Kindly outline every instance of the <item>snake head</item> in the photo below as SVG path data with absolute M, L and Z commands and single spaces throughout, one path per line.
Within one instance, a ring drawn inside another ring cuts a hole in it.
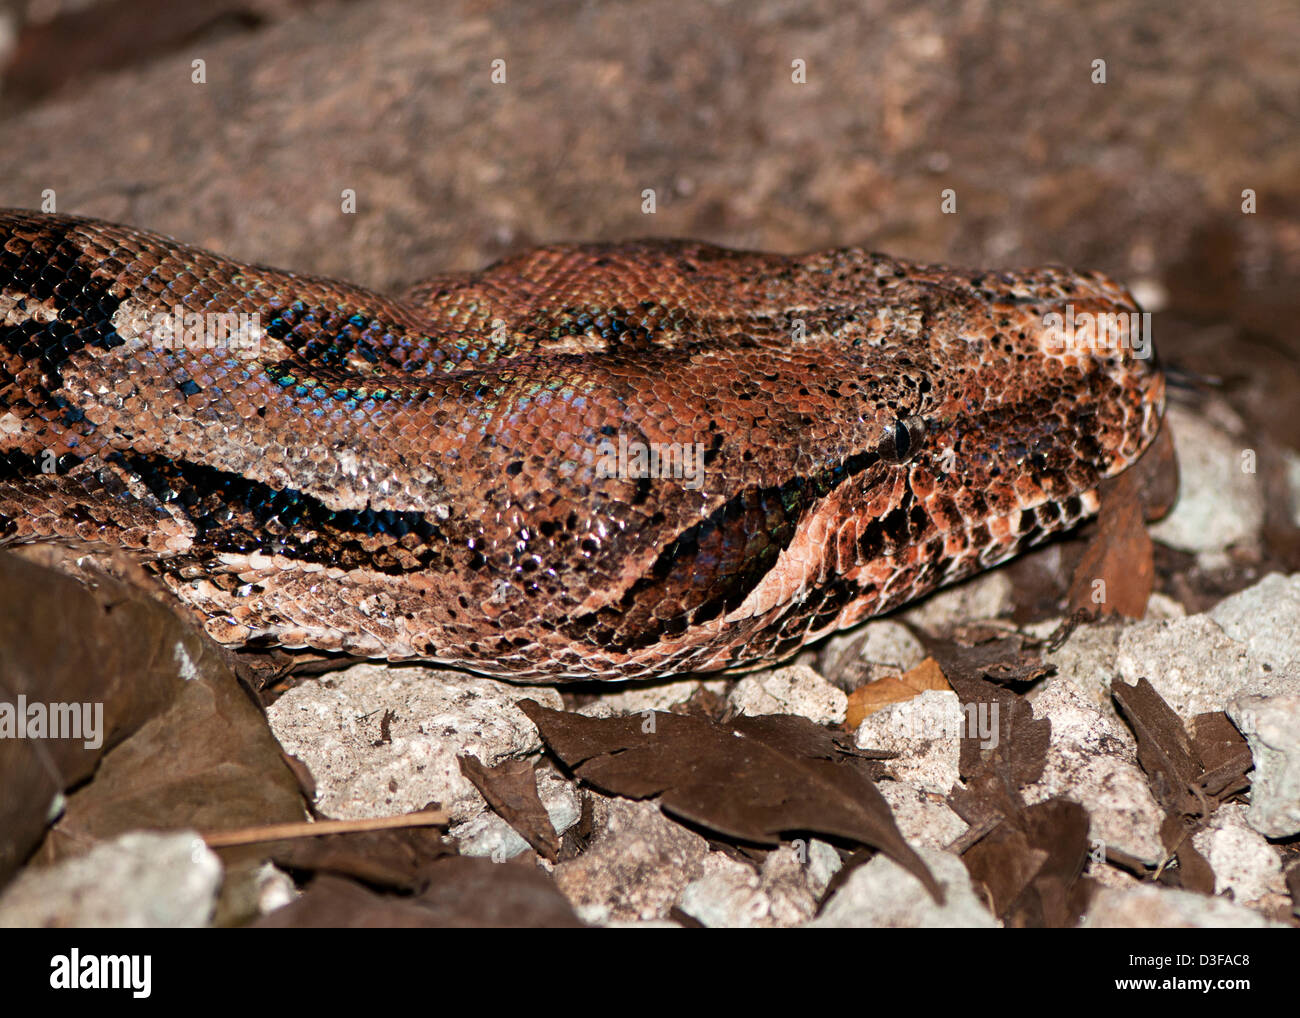
M 863 494 L 868 520 L 895 519 L 894 529 L 865 527 L 873 536 L 861 559 L 877 556 L 887 565 L 874 567 L 891 591 L 873 609 L 907 600 L 926 584 L 944 583 L 1000 561 L 1098 511 L 1097 484 L 1131 466 L 1157 436 L 1164 408 L 1165 384 L 1152 343 L 1149 318 L 1124 288 L 1101 274 L 1046 268 L 1013 273 L 963 274 L 947 268 L 909 266 L 898 289 L 895 317 L 877 315 L 890 327 L 874 337 L 865 369 L 875 381 L 864 421 L 875 433 L 878 458 L 895 466 Z

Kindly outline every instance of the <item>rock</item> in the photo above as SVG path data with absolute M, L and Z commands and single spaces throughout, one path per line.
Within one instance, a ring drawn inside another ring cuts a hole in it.
M 453 821 L 465 822 L 484 808 L 482 797 L 462 775 L 456 758 L 463 754 L 473 755 L 486 765 L 540 751 L 542 742 L 533 723 L 514 705 L 527 697 L 555 710 L 563 707 L 560 695 L 552 687 L 524 687 L 457 672 L 432 669 L 361 664 L 290 689 L 267 710 L 268 720 L 285 749 L 308 764 L 317 783 L 317 805 L 324 814 L 339 818 L 371 817 L 414 811 L 434 800 L 447 809 Z M 383 719 L 391 711 L 388 729 L 391 741 L 383 741 Z
M 916 878 L 881 853 L 855 870 L 829 900 L 820 916 L 805 925 L 820 928 L 995 928 L 1000 925 L 977 897 L 964 864 L 955 855 L 930 847 L 918 846 L 917 850 L 944 891 L 947 902 L 938 906 Z
M 1116 716 L 1083 697 L 1074 684 L 1053 678 L 1032 702 L 1035 718 L 1050 718 L 1052 728 L 1047 760 L 1041 780 L 1023 790 L 1026 803 L 1035 803 L 1059 796 L 1082 803 L 1090 814 L 1090 836 L 1093 842 L 1113 846 L 1155 864 L 1165 855 L 1158 831 L 1165 815 L 1151 793 L 1146 776 L 1137 763 L 1134 738 Z
M 1285 924 L 1269 920 L 1255 911 L 1220 898 L 1147 884 L 1140 884 L 1127 888 L 1102 887 L 1094 897 L 1082 926 L 1086 928 L 1149 928 L 1154 929 L 1187 928 L 1286 928 Z
M 21 872 L 0 895 L 0 927 L 190 928 L 206 926 L 214 911 L 222 877 L 222 863 L 194 831 L 168 833 L 131 832 L 98 845 L 85 854 L 44 868 L 30 867 Z
M 1227 636 L 1245 646 L 1253 657 L 1269 664 L 1275 669 L 1300 672 L 1300 574 L 1289 576 L 1272 572 L 1252 586 L 1224 599 L 1207 613 L 1220 627 Z M 1300 693 L 1300 680 L 1296 680 L 1296 691 Z
M 1233 901 L 1264 911 L 1282 908 L 1289 902 L 1279 851 L 1246 823 L 1246 806 L 1231 803 L 1220 806 L 1211 818 L 1207 829 L 1197 832 L 1193 838 L 1194 847 L 1210 862 L 1216 877 L 1215 894 L 1230 892 Z
M 224 869 L 216 910 L 211 925 L 220 927 L 241 926 L 289 904 L 300 894 L 289 874 L 270 862 L 259 862 L 254 858 L 233 862 Z
M 1172 619 L 1183 618 L 1187 616 L 1187 610 L 1180 602 L 1165 594 L 1155 591 L 1149 597 L 1144 619 L 1158 621 Z
M 1050 681 L 1050 686 L 1067 685 L 1091 703 L 1114 714 L 1110 693 L 1110 684 L 1114 671 L 1118 644 L 1122 630 L 1118 624 L 1094 624 L 1077 626 L 1062 645 L 1055 651 L 1044 651 L 1043 662 L 1056 666 L 1057 673 Z M 1045 626 L 1041 635 L 1044 639 L 1059 626 L 1059 619 Z M 1041 691 L 1030 692 L 1030 700 L 1035 699 Z
M 964 717 L 957 694 L 950 691 L 927 690 L 909 701 L 886 705 L 863 720 L 856 732 L 855 741 L 858 748 L 883 750 L 899 753 L 898 757 L 888 761 L 888 767 L 899 779 L 921 790 L 946 795 L 959 779 L 960 742 Z
M 968 825 L 945 803 L 939 792 L 925 792 L 906 782 L 885 780 L 878 783 L 877 787 L 890 807 L 899 830 L 909 844 L 944 848 L 967 831 Z
M 1270 838 L 1289 837 L 1300 832 L 1300 694 L 1269 697 L 1239 697 L 1229 706 L 1228 714 L 1249 742 L 1255 766 L 1252 776 L 1251 803 L 1246 820 L 1255 830 Z
M 1285 472 L 1290 498 L 1292 520 L 1295 526 L 1300 527 L 1300 455 L 1290 449 L 1282 449 L 1282 456 L 1285 467 Z
M 842 868 L 842 861 L 837 850 L 828 843 L 817 839 L 812 839 L 806 843 L 799 841 L 793 842 L 793 847 L 806 857 L 804 864 L 807 868 L 807 873 L 810 889 L 820 900 L 834 875 Z
M 953 587 L 942 590 L 920 602 L 920 604 L 903 612 L 901 618 L 929 633 L 942 634 L 956 624 L 997 618 L 1010 613 L 1014 607 L 1014 591 L 1012 582 L 1005 570 L 980 574 Z
M 617 684 L 608 692 L 600 692 L 596 699 L 580 707 L 577 712 L 589 717 L 606 717 L 650 711 L 667 711 L 672 707 L 686 702 L 703 689 L 720 696 L 725 692 L 726 680 L 703 680 L 690 679 L 677 681 L 623 687 Z
M 1233 697 L 1245 694 L 1272 695 L 1300 691 L 1300 679 L 1282 672 L 1268 662 L 1252 655 L 1247 645 L 1232 638 L 1208 615 L 1193 615 L 1184 619 L 1141 623 L 1123 629 L 1119 638 L 1113 670 L 1129 685 L 1145 676 L 1175 712 L 1187 720 L 1195 714 L 1222 709 Z
M 1244 444 L 1222 424 L 1201 413 L 1172 404 L 1168 407 L 1166 420 L 1171 430 L 1180 470 L 1180 493 L 1176 504 L 1167 516 L 1149 528 L 1152 539 L 1187 552 L 1217 552 L 1239 543 L 1256 539 L 1263 521 L 1263 497 L 1257 474 L 1242 471 Z
M 585 922 L 604 924 L 612 922 L 664 919 L 689 883 L 704 874 L 704 862 L 709 853 L 706 840 L 664 816 L 655 804 L 621 799 L 596 798 L 593 811 L 593 835 L 586 852 L 574 859 L 561 862 L 552 870 L 556 884 Z
M 752 716 L 771 714 L 788 714 L 801 716 L 820 724 L 839 724 L 845 720 L 847 709 L 847 696 L 812 668 L 796 664 L 746 676 L 737 683 L 728 698 L 728 703 L 740 713 Z
M 753 867 L 719 852 L 712 852 L 705 858 L 702 875 L 685 887 L 678 903 L 681 910 L 709 927 L 787 927 L 807 921 L 814 914 L 817 898 L 810 886 L 805 866 L 791 846 L 783 846 L 769 854 L 759 873 Z
M 920 664 L 926 656 L 924 648 L 907 627 L 895 621 L 886 619 L 869 622 L 850 632 L 832 636 L 821 645 L 818 657 L 818 671 L 844 691 L 850 692 L 860 686 L 887 676 L 897 676 Z

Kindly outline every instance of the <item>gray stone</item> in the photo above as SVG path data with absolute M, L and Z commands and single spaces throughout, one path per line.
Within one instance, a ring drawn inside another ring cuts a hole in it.
M 1117 649 L 1122 629 L 1114 624 L 1079 625 L 1056 651 L 1047 650 L 1043 654 L 1044 662 L 1055 666 L 1057 671 L 1050 681 L 1050 686 L 1069 685 L 1077 693 L 1099 708 L 1113 711 L 1110 695 L 1110 683 L 1115 672 Z M 1049 636 L 1056 628 L 1060 620 L 1054 620 L 1033 635 Z M 1039 690 L 1030 693 L 1031 700 L 1042 694 Z
M 1189 928 L 1286 928 L 1285 924 L 1270 920 L 1253 910 L 1221 898 L 1146 884 L 1140 884 L 1127 888 L 1102 888 L 1094 897 L 1082 926 L 1086 928 L 1149 928 L 1156 929 Z
M 1246 806 L 1230 803 L 1219 807 L 1210 819 L 1208 828 L 1197 832 L 1193 838 L 1195 848 L 1207 859 L 1214 871 L 1216 880 L 1215 894 L 1230 893 L 1234 901 L 1262 910 L 1284 909 L 1288 901 L 1280 854 L 1277 849 L 1246 823 Z
M 664 816 L 657 806 L 648 802 L 597 798 L 593 810 L 593 836 L 586 851 L 576 858 L 559 863 L 553 870 L 555 882 L 584 921 L 597 924 L 664 919 L 689 883 L 702 875 L 709 848 L 706 840 Z
M 192 928 L 206 926 L 213 914 L 222 878 L 222 863 L 194 831 L 168 833 L 132 832 L 100 844 L 83 855 L 46 867 L 27 867 L 0 893 L 0 927 Z
M 595 699 L 579 708 L 577 712 L 589 717 L 607 717 L 651 711 L 668 711 L 671 707 L 687 702 L 702 689 L 721 696 L 727 686 L 724 680 L 706 680 L 688 679 L 683 680 L 625 687 L 614 684 L 608 692 L 601 691 Z
M 860 685 L 889 676 L 897 676 L 920 664 L 926 656 L 924 648 L 907 627 L 893 620 L 884 619 L 869 622 L 853 631 L 832 636 L 820 648 L 818 656 L 818 670 L 829 679 L 849 691 Z
M 1229 715 L 1248 741 L 1256 767 L 1252 775 L 1251 800 L 1247 821 L 1255 830 L 1270 838 L 1288 837 L 1300 832 L 1300 694 L 1269 697 L 1242 697 L 1232 702 L 1228 710 Z
M 859 748 L 877 749 L 898 753 L 898 757 L 888 761 L 888 767 L 899 779 L 921 790 L 946 795 L 959 779 L 960 742 L 964 717 L 957 694 L 950 691 L 927 690 L 910 700 L 886 705 L 863 720 L 854 737 Z
M 1252 586 L 1224 599 L 1207 613 L 1229 637 L 1245 645 L 1252 656 L 1271 665 L 1275 669 L 1288 669 L 1293 672 L 1300 672 L 1300 574 L 1288 576 L 1278 573 L 1271 573 Z
M 906 782 L 885 780 L 878 783 L 877 788 L 888 803 L 900 832 L 909 844 L 942 848 L 950 844 L 967 831 L 968 826 L 946 803 L 942 793 L 924 791 Z
M 1090 835 L 1093 841 L 1114 846 L 1155 864 L 1165 855 L 1158 831 L 1165 815 L 1151 794 L 1147 778 L 1137 762 L 1132 734 L 1114 715 L 1085 698 L 1072 683 L 1052 679 L 1033 701 L 1034 717 L 1051 719 L 1052 730 L 1046 765 L 1041 780 L 1023 790 L 1027 802 L 1034 803 L 1058 796 L 1082 803 L 1090 813 Z
M 831 879 L 842 867 L 842 861 L 837 850 L 829 843 L 816 839 L 812 839 L 802 846 L 806 857 L 807 874 L 810 888 L 818 898 L 824 893 Z M 801 844 L 796 842 L 797 847 Z
M 457 672 L 424 668 L 362 664 L 291 689 L 268 709 L 268 720 L 283 747 L 309 765 L 318 787 L 317 806 L 327 815 L 340 818 L 372 817 L 417 810 L 432 801 L 440 802 L 455 823 L 469 820 L 485 807 L 480 795 L 460 772 L 457 756 L 472 755 L 489 767 L 505 758 L 523 756 L 541 750 L 541 740 L 533 723 L 515 706 L 520 699 L 531 698 L 548 707 L 560 710 L 563 701 L 553 687 L 524 687 Z M 391 741 L 383 742 L 380 729 L 386 713 L 393 712 L 388 726 Z
M 931 633 L 944 633 L 956 624 L 993 619 L 1010 613 L 1014 606 L 1012 582 L 1004 569 L 978 575 L 955 586 L 942 590 L 902 613 L 901 617 L 911 624 Z
M 788 714 L 801 716 L 820 724 L 840 724 L 845 720 L 848 702 L 846 694 L 808 666 L 795 664 L 746 676 L 737 683 L 728 698 L 728 703 L 740 713 L 751 716 L 771 714 Z
M 1244 694 L 1272 695 L 1300 691 L 1300 680 L 1252 654 L 1246 644 L 1230 638 L 1214 620 L 1205 615 L 1193 615 L 1184 619 L 1141 623 L 1123 629 L 1117 647 L 1115 670 L 1129 685 L 1144 676 L 1177 713 L 1186 720 L 1198 713 L 1222 709 L 1232 698 Z
M 489 809 L 485 809 L 467 821 L 449 827 L 449 833 L 458 839 L 460 855 L 489 857 L 498 862 L 503 862 L 528 850 L 530 846 L 506 821 Z M 551 770 L 541 770 L 537 775 L 538 795 L 556 831 L 561 836 L 579 820 L 581 809 L 580 797 L 576 786 Z
M 854 871 L 828 901 L 821 915 L 806 926 L 818 928 L 952 928 L 997 928 L 999 924 L 976 895 L 964 864 L 956 855 L 921 845 L 917 850 L 945 892 L 946 904 L 938 905 L 917 879 L 885 855 L 878 855 Z
M 1180 494 L 1170 514 L 1149 528 L 1153 539 L 1175 548 L 1191 552 L 1215 552 L 1257 538 L 1263 519 L 1263 497 L 1257 474 L 1243 471 L 1244 443 L 1221 423 L 1204 414 L 1172 404 L 1168 407 L 1166 420 L 1172 435 L 1180 469 Z
M 719 852 L 711 852 L 704 861 L 702 875 L 686 886 L 678 902 L 679 909 L 709 927 L 787 927 L 807 921 L 815 911 L 817 896 L 811 889 L 805 865 L 790 846 L 784 846 L 769 854 L 759 873 L 753 867 Z

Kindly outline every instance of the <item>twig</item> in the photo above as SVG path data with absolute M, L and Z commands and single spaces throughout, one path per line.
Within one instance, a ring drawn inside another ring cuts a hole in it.
M 352 833 L 440 825 L 448 821 L 447 812 L 427 810 L 415 813 L 388 817 L 341 820 L 306 821 L 264 825 L 200 834 L 209 848 L 228 847 L 270 841 L 344 833 Z

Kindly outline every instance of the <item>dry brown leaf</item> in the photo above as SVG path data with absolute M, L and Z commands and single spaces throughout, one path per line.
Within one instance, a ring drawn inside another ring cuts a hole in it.
M 1100 485 L 1102 503 L 1096 532 L 1075 569 L 1069 592 L 1070 611 L 1085 611 L 1094 616 L 1118 615 L 1139 620 L 1144 615 L 1155 581 L 1154 550 L 1143 519 L 1143 495 L 1136 473 L 1127 471 Z
M 904 702 L 928 690 L 946 691 L 952 689 L 939 665 L 933 657 L 928 657 L 919 664 L 900 676 L 889 676 L 862 686 L 849 695 L 846 727 L 856 729 L 865 718 L 889 704 Z
M 484 797 L 491 809 L 523 837 L 538 854 L 554 864 L 559 858 L 560 840 L 540 799 L 537 788 L 534 764 L 525 760 L 506 760 L 493 767 L 487 767 L 475 757 L 466 755 L 457 758 L 462 773 Z
M 46 862 L 80 852 L 101 840 L 133 829 L 190 827 L 222 829 L 304 818 L 298 786 L 262 714 L 229 669 L 224 652 L 169 607 L 106 574 L 98 576 L 93 590 L 58 572 L 9 553 L 0 555 L 0 700 L 24 695 L 29 703 L 88 704 L 102 715 L 101 745 L 88 747 L 82 739 L 0 739 L 0 878 L 1 884 L 46 833 L 39 855 Z M 47 831 L 50 798 L 61 789 L 69 794 L 62 817 Z
M 665 813 L 730 837 L 775 846 L 784 833 L 809 832 L 843 838 L 879 849 L 919 879 L 938 902 L 944 894 L 926 866 L 898 830 L 889 807 L 869 775 L 871 761 L 853 747 L 841 744 L 831 731 L 804 718 L 783 715 L 741 716 L 724 725 L 699 716 L 664 713 L 597 718 L 547 709 L 528 699 L 518 706 L 536 724 L 546 744 L 579 778 L 605 792 L 640 799 L 655 797 Z

